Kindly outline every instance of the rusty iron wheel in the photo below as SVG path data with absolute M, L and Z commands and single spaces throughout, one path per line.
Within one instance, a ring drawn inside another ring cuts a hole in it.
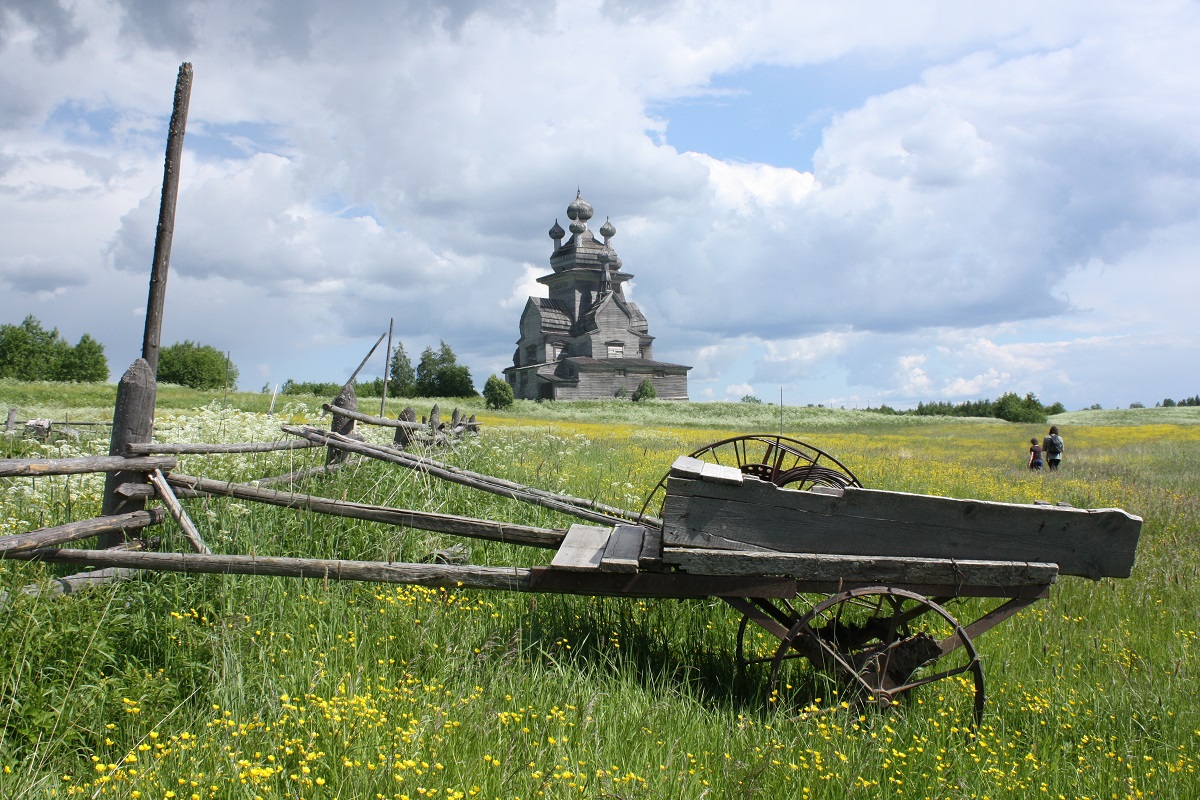
M 725 439 L 707 445 L 688 455 L 693 458 L 720 465 L 735 466 L 743 473 L 778 485 L 799 490 L 808 490 L 817 485 L 836 488 L 863 486 L 848 468 L 832 456 L 818 448 L 795 439 L 775 434 L 749 434 Z M 660 515 L 669 471 L 662 478 L 648 496 L 639 513 L 638 519 L 645 519 L 649 513 Z
M 873 704 L 880 708 L 895 707 L 900 697 L 920 687 L 938 683 L 936 696 L 927 695 L 916 702 L 928 702 L 942 709 L 969 697 L 974 723 L 980 723 L 986 699 L 982 666 L 977 652 L 964 627 L 942 606 L 914 592 L 888 587 L 868 587 L 839 592 L 819 603 L 794 623 L 771 658 L 770 691 L 777 698 L 785 665 L 793 659 L 804 658 L 819 672 L 838 677 L 846 688 L 841 696 L 844 702 Z

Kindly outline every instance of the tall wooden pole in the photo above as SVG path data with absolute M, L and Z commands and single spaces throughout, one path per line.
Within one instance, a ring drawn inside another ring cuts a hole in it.
M 142 356 L 133 363 L 118 385 L 109 455 L 125 455 L 126 444 L 148 442 L 152 439 L 157 389 L 156 376 L 170 251 L 173 233 L 183 141 L 193 76 L 191 64 L 184 62 L 179 69 L 166 150 L 163 185 L 148 298 Z M 124 483 L 147 483 L 146 473 L 118 472 L 107 475 L 101 512 L 106 516 L 144 509 L 144 498 L 123 496 L 116 491 Z M 100 535 L 98 543 L 100 547 L 113 547 L 124 539 L 120 531 Z
M 184 62 L 179 69 L 167 142 L 159 218 L 155 242 L 142 350 L 142 356 L 155 374 L 157 368 L 170 255 L 173 236 L 182 152 L 193 77 L 192 64 Z

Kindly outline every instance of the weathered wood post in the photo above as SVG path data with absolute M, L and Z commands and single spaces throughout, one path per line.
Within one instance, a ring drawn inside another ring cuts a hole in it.
M 144 333 L 142 355 L 155 375 L 157 369 L 165 296 L 174 226 L 180 169 L 193 74 L 191 63 L 184 62 L 179 68 L 166 151 L 163 182 Z
M 15 430 L 15 425 L 17 412 L 17 408 L 9 408 L 7 415 L 7 419 L 5 427 L 5 433 L 13 433 Z
M 330 404 L 335 408 L 341 408 L 353 411 L 357 411 L 357 396 L 352 384 L 347 383 Z M 338 414 L 336 410 L 332 410 L 331 432 L 348 436 L 353 436 L 355 420 L 349 417 Z M 347 451 L 329 447 L 325 464 L 330 465 L 339 463 L 349 457 Z
M 154 372 L 144 358 L 138 358 L 119 381 L 109 452 L 109 456 L 124 456 L 126 444 L 148 442 L 152 438 L 156 395 L 156 382 Z M 124 483 L 146 484 L 146 473 L 119 471 L 106 475 L 102 509 L 102 515 L 122 514 L 145 509 L 145 497 L 127 497 L 116 491 Z M 120 532 L 109 532 L 98 536 L 98 547 L 105 548 L 119 545 L 125 539 Z
M 118 385 L 109 455 L 125 455 L 126 444 L 148 442 L 152 438 L 157 388 L 156 376 L 170 254 L 174 224 L 184 137 L 193 75 L 191 64 L 185 62 L 179 67 L 164 162 L 164 175 L 149 290 L 141 359 L 135 360 Z M 116 489 L 125 483 L 146 483 L 145 473 L 118 472 L 107 475 L 102 508 L 104 516 L 144 509 L 145 497 L 119 495 Z M 107 533 L 99 537 L 98 545 L 103 548 L 120 544 L 124 537 L 122 533 Z
M 397 426 L 394 437 L 394 443 L 402 449 L 406 447 L 411 441 L 411 437 L 407 428 L 403 426 Z M 399 415 L 398 420 L 402 422 L 416 423 L 417 416 L 412 406 L 408 406 Z

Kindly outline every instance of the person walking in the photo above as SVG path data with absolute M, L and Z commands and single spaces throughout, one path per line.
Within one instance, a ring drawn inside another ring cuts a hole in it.
M 1042 447 L 1038 443 L 1036 437 L 1030 439 L 1030 442 L 1028 468 L 1035 471 L 1040 471 L 1043 467 L 1042 455 L 1043 451 Z
M 1064 450 L 1064 444 L 1058 430 L 1057 426 L 1051 426 L 1048 434 L 1043 441 L 1042 446 L 1049 470 L 1054 471 L 1059 468 Z

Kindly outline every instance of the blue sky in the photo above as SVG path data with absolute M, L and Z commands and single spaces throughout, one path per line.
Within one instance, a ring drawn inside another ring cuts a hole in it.
M 521 307 L 549 266 L 549 229 L 581 188 L 600 221 L 610 216 L 633 296 L 648 316 L 657 358 L 691 365 L 692 399 L 785 398 L 785 402 L 856 406 L 978 399 L 1016 390 L 1076 408 L 1195 395 L 1200 340 L 1192 325 L 1200 228 L 1200 8 L 1189 2 L 1104 3 L 798 2 L 555 0 L 305 3 L 284 1 L 0 0 L 0 324 L 33 314 L 74 341 L 85 331 L 104 343 L 115 379 L 138 354 L 162 175 L 162 161 L 176 71 L 185 60 L 195 67 L 163 343 L 191 339 L 232 352 L 244 388 L 347 376 L 391 319 L 410 356 L 445 339 L 481 384 L 511 362 Z

